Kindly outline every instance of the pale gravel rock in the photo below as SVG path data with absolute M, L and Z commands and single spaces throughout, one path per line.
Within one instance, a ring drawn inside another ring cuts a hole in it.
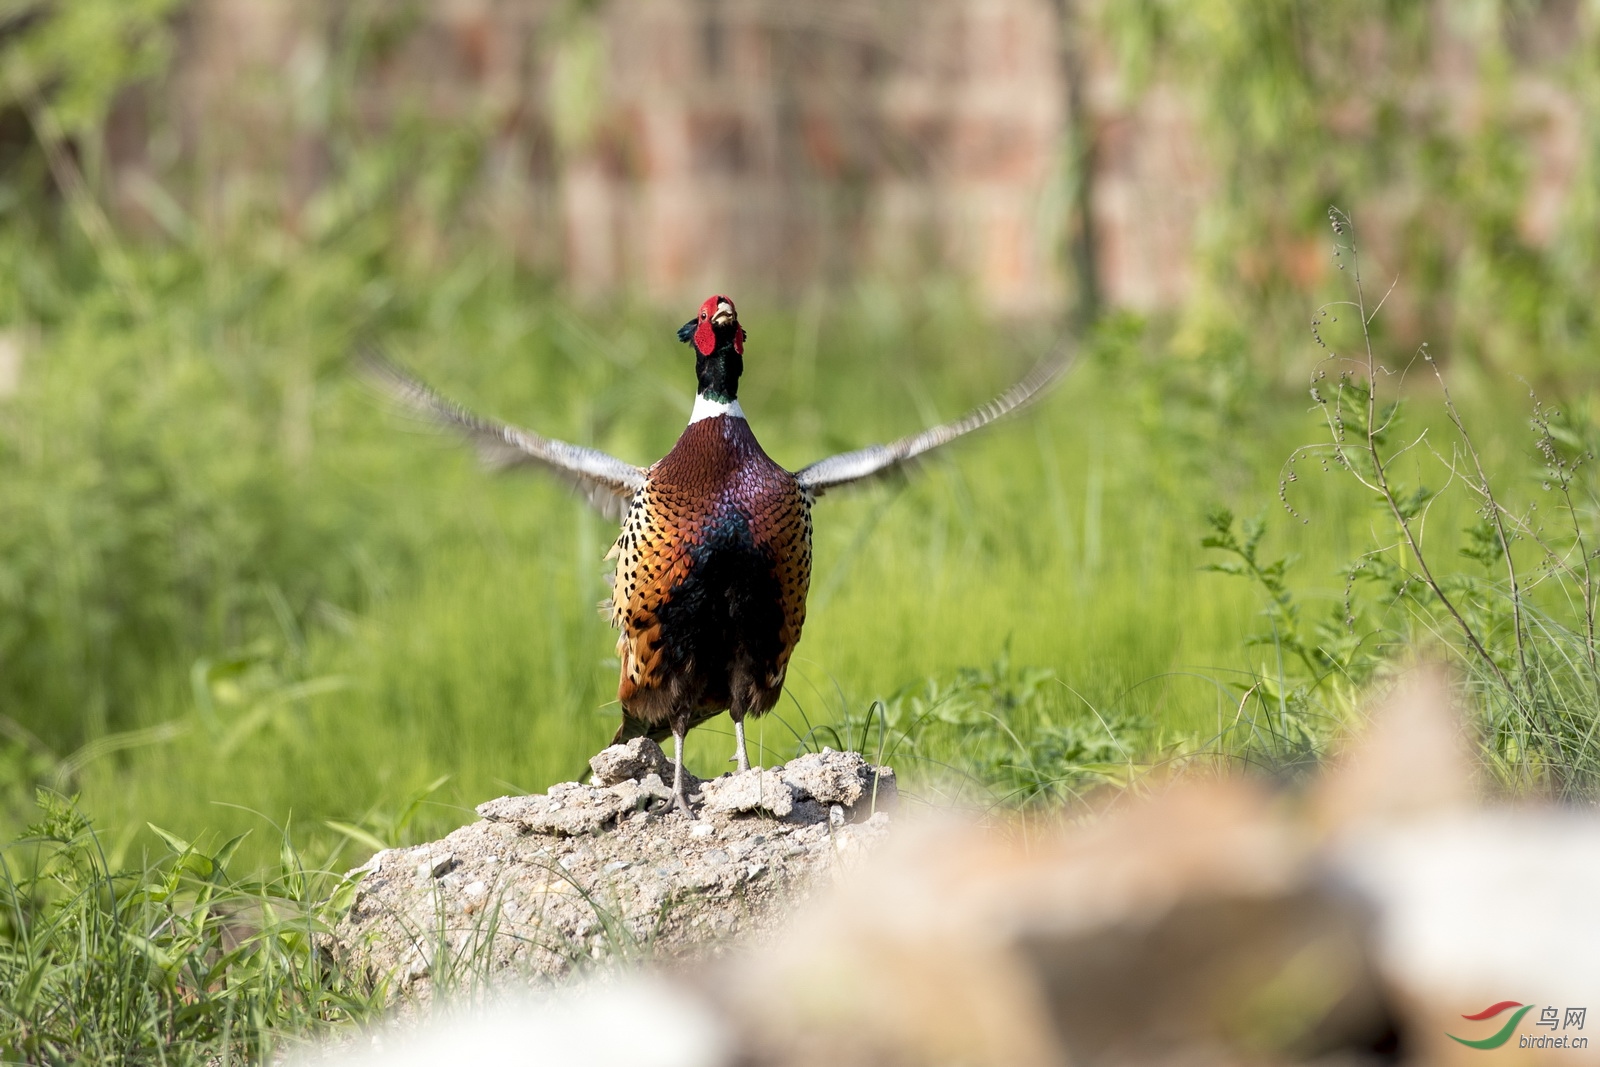
M 791 815 L 796 798 L 795 791 L 778 770 L 757 769 L 708 781 L 701 787 L 704 798 L 704 811 L 708 813 L 744 813 L 763 811 L 779 818 Z
M 377 980 L 387 977 L 395 994 L 427 997 L 441 946 L 449 958 L 476 957 L 490 969 L 546 979 L 564 975 L 578 963 L 638 953 L 647 945 L 651 955 L 718 953 L 733 937 L 773 927 L 792 903 L 833 878 L 886 835 L 895 794 L 893 771 L 870 767 L 859 754 L 830 752 L 805 755 L 783 767 L 732 774 L 689 786 L 698 820 L 687 820 L 672 806 L 671 764 L 648 738 L 597 755 L 591 784 L 560 783 L 543 795 L 499 798 L 478 806 L 482 819 L 430 844 L 379 852 L 357 871 L 363 877 L 353 907 L 332 933 L 329 946 L 342 963 Z M 640 777 L 615 779 L 624 766 Z
M 432 854 L 423 853 L 418 859 L 416 867 L 416 872 L 419 879 L 427 879 L 441 877 L 450 871 L 454 865 L 455 859 L 452 853 Z
M 791 761 L 782 768 L 782 777 L 795 791 L 798 799 L 812 799 L 823 805 L 839 805 L 846 808 L 854 808 L 864 799 L 877 800 L 878 806 L 892 808 L 898 798 L 894 772 L 888 768 L 873 768 L 860 758 L 853 760 L 839 758 L 842 754 L 826 750 L 806 754 Z
M 594 784 L 605 786 L 631 780 L 640 780 L 651 774 L 670 782 L 674 766 L 656 742 L 646 737 L 638 737 L 623 745 L 612 745 L 589 760 Z

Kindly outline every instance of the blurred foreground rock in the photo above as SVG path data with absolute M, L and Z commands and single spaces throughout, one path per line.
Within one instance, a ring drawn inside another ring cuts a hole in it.
M 892 770 L 869 767 L 859 754 L 827 751 L 805 755 L 780 768 L 756 769 L 703 782 L 690 776 L 689 789 L 699 820 L 688 821 L 671 806 L 672 764 L 652 740 L 641 738 L 595 756 L 591 784 L 561 783 L 544 795 L 500 797 L 477 807 L 481 820 L 430 844 L 379 852 L 367 862 L 355 905 L 333 934 L 333 950 L 343 966 L 389 982 L 397 992 L 426 996 L 436 978 L 448 982 L 503 970 L 534 977 L 563 975 L 577 963 L 640 953 L 671 955 L 696 946 L 717 946 L 730 937 L 777 921 L 774 904 L 790 902 L 852 863 L 888 830 L 888 813 L 898 798 Z
M 485 1064 L 771 1065 L 960 1064 L 976 1067 L 1274 1064 L 1487 1063 L 1480 1045 L 1513 1024 L 1492 1060 L 1597 1063 L 1600 1029 L 1600 816 L 1592 810 L 1488 809 L 1479 801 L 1467 740 L 1441 677 L 1422 672 L 1395 690 L 1368 729 L 1309 790 L 1290 795 L 1254 781 L 1193 778 L 1159 786 L 1083 823 L 983 825 L 953 816 L 906 825 L 835 888 L 800 907 L 781 933 L 716 959 L 599 981 L 543 998 L 526 998 L 389 1039 L 387 1048 L 346 1062 L 395 1065 L 432 1062 L 426 1049 L 449 1047 L 458 1061 Z M 1510 1008 L 1472 1020 L 1505 1000 L 1529 1009 L 1517 1023 Z M 715 789 L 746 797 L 756 782 Z M 578 1018 L 606 1021 L 575 1029 Z

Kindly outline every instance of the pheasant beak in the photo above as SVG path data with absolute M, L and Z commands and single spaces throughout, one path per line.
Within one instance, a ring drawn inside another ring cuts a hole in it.
M 715 312 L 711 319 L 713 326 L 725 326 L 734 320 L 734 310 L 730 304 L 725 301 L 719 301 Z

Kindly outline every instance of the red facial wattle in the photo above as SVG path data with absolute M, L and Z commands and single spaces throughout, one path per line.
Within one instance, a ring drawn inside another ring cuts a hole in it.
M 715 352 L 716 340 L 712 319 L 716 312 L 719 304 L 726 303 L 730 309 L 734 309 L 734 304 L 728 297 L 718 294 L 710 297 L 702 304 L 698 314 L 698 323 L 694 332 L 693 339 L 697 352 L 704 357 L 709 357 Z M 737 325 L 737 314 L 734 310 L 736 328 L 733 343 L 735 352 L 742 356 L 745 333 L 742 327 Z
M 708 357 L 713 354 L 716 344 L 715 334 L 708 314 L 702 309 L 699 323 L 694 334 L 694 343 L 697 351 L 701 356 Z

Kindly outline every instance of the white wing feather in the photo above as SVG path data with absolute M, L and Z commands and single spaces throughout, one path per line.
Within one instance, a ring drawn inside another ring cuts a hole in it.
M 903 467 L 916 457 L 1016 411 L 1039 397 L 1062 377 L 1071 364 L 1070 355 L 1057 351 L 1013 386 L 989 402 L 958 419 L 891 442 L 831 456 L 811 464 L 795 473 L 800 485 L 815 497 L 828 490 L 890 473 Z
M 438 393 L 379 354 L 370 350 L 362 352 L 359 365 L 367 377 L 393 398 L 412 411 L 461 434 L 475 447 L 483 463 L 494 470 L 529 464 L 541 466 L 578 489 L 592 505 L 611 518 L 620 520 L 634 494 L 645 485 L 647 471 L 602 451 L 556 440 L 476 415 Z

